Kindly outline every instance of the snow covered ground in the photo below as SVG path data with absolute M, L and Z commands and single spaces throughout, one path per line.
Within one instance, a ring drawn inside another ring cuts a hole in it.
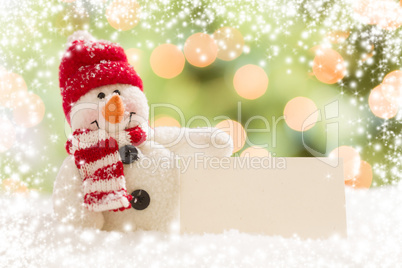
M 59 225 L 52 219 L 50 198 L 0 197 L 0 267 L 155 267 L 187 267 L 191 265 L 213 267 L 259 266 L 292 267 L 308 266 L 315 267 L 396 267 L 402 265 L 402 182 L 398 186 L 379 189 L 372 189 L 368 191 L 348 189 L 346 193 L 349 239 L 334 238 L 326 240 L 300 240 L 296 238 L 290 239 L 247 234 L 231 231 L 218 235 L 180 235 L 169 236 L 161 233 L 140 231 L 128 234 L 88 230 L 76 230 Z

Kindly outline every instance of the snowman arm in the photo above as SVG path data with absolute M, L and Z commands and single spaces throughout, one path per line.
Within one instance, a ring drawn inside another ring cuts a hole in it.
M 197 153 L 203 153 L 207 156 L 226 157 L 230 156 L 232 154 L 233 146 L 232 140 L 228 134 L 217 128 L 191 128 L 165 127 L 156 127 L 153 132 L 153 137 L 154 141 L 162 145 L 171 151 L 178 155 L 187 156 L 191 156 Z
M 131 128 L 125 130 L 125 135 L 119 135 L 125 138 L 128 142 L 135 146 L 139 146 L 146 140 L 147 136 L 146 132 L 140 127 L 138 126 Z
M 60 222 L 73 225 L 77 227 L 102 229 L 104 222 L 104 218 L 102 212 L 94 212 L 90 211 L 84 207 L 82 189 L 82 180 L 78 170 L 74 162 L 74 156 L 68 156 L 63 163 L 56 178 L 54 185 L 53 196 L 52 195 L 54 213 L 56 217 Z

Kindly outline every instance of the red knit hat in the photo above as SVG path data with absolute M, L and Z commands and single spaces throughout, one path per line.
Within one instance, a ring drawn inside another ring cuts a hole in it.
M 102 86 L 116 84 L 128 84 L 139 87 L 143 91 L 143 84 L 141 79 L 133 68 L 128 62 L 123 48 L 116 44 L 106 41 L 75 40 L 71 43 L 63 57 L 59 69 L 59 86 L 60 84 L 64 112 L 67 120 L 70 125 L 70 112 L 74 103 L 78 101 L 80 97 L 84 95 L 92 89 Z

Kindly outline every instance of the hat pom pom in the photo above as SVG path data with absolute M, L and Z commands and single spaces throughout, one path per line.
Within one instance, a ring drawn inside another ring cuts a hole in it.
M 81 31 L 77 31 L 70 35 L 67 40 L 67 47 L 71 45 L 72 43 L 73 42 L 77 40 L 90 41 L 96 41 L 96 40 L 91 34 L 86 31 L 79 30 Z

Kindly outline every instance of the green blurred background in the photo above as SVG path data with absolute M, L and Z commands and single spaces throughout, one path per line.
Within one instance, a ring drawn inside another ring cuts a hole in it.
M 386 73 L 399 68 L 399 61 L 384 61 L 385 42 L 362 33 L 371 33 L 376 26 L 359 24 L 351 19 L 350 11 L 335 9 L 339 7 L 348 8 L 338 1 L 325 1 L 326 8 L 316 8 L 314 13 L 305 3 L 287 7 L 291 1 L 275 1 L 276 6 L 280 4 L 288 8 L 287 12 L 275 6 L 255 3 L 202 1 L 197 4 L 186 1 L 154 2 L 138 1 L 142 9 L 147 15 L 136 27 L 127 31 L 119 31 L 110 26 L 105 15 L 105 10 L 111 1 L 76 1 L 69 3 L 54 1 L 23 1 L 16 3 L 7 0 L 2 8 L 0 51 L 0 64 L 8 71 L 20 74 L 24 79 L 29 90 L 40 96 L 45 105 L 46 113 L 41 123 L 35 127 L 26 129 L 16 126 L 17 136 L 13 147 L 0 154 L 1 180 L 12 179 L 23 181 L 30 188 L 50 194 L 59 167 L 66 156 L 64 144 L 70 131 L 63 114 L 58 80 L 58 67 L 68 36 L 77 30 L 87 30 L 98 39 L 105 39 L 120 43 L 124 49 L 137 48 L 141 50 L 141 60 L 136 68 L 144 83 L 144 91 L 150 103 L 170 103 L 180 108 L 188 119 L 196 115 L 206 116 L 214 126 L 220 121 L 213 118 L 222 115 L 245 124 L 249 118 L 258 115 L 265 117 L 271 124 L 273 116 L 277 119 L 282 116 L 286 102 L 298 96 L 307 97 L 314 101 L 320 110 L 333 101 L 339 101 L 340 116 L 329 121 L 339 123 L 339 145 L 348 145 L 360 152 L 361 158 L 373 166 L 374 176 L 373 186 L 391 184 L 399 179 L 401 154 L 399 146 L 393 146 L 391 140 L 398 137 L 401 127 L 397 119 L 386 120 L 375 117 L 370 111 L 367 101 L 370 90 L 380 83 Z M 236 27 L 242 34 L 249 51 L 232 61 L 215 60 L 211 65 L 204 68 L 195 67 L 187 62 L 182 73 L 171 79 L 165 79 L 158 76 L 151 70 L 149 59 L 154 48 L 163 43 L 171 43 L 183 48 L 186 39 L 194 33 L 201 32 L 211 33 L 223 26 Z M 283 120 L 278 123 L 275 143 L 272 133 L 248 133 L 248 140 L 255 144 L 268 144 L 267 150 L 274 156 L 311 156 L 303 144 L 302 134 L 308 146 L 325 154 L 335 148 L 326 148 L 325 125 L 330 122 L 324 119 L 303 134 L 289 128 Z M 322 43 L 328 33 L 334 30 L 351 32 L 346 41 L 331 45 L 347 62 L 347 76 L 339 83 L 328 85 L 318 81 L 312 73 L 311 62 L 315 58 L 311 48 Z M 237 94 L 233 85 L 233 76 L 237 69 L 247 64 L 260 65 L 269 77 L 268 89 L 264 95 L 254 100 L 247 100 Z M 178 114 L 168 109 L 156 109 L 156 115 L 167 115 L 179 120 Z M 392 31 L 380 30 L 382 38 L 397 38 L 399 30 Z M 362 56 L 370 53 L 370 45 L 375 45 L 375 52 L 371 59 L 373 63 L 362 62 Z M 12 121 L 12 110 L 1 106 L 0 113 Z M 262 120 L 254 120 L 249 128 L 265 128 Z M 189 127 L 205 126 L 201 121 L 195 121 Z M 241 102 L 241 119 L 238 118 L 238 106 Z M 168 22 L 177 19 L 172 27 L 168 27 Z M 240 154 L 248 145 L 234 155 Z M 361 70 L 362 74 L 356 75 L 357 70 Z M 373 148 L 380 144 L 380 149 Z

